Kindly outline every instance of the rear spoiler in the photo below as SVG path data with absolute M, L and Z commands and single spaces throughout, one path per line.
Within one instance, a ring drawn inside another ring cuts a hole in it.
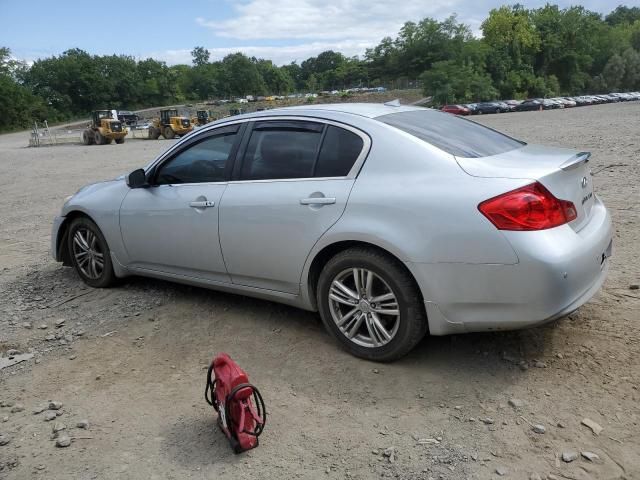
M 559 168 L 565 171 L 578 167 L 580 165 L 588 162 L 591 155 L 591 152 L 580 152 L 575 155 L 562 164 L 561 164 Z

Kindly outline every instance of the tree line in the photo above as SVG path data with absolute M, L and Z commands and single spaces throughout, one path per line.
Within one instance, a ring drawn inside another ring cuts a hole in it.
M 555 5 L 548 4 L 538 9 L 527 9 L 520 5 L 504 6 L 491 10 L 481 26 L 482 37 L 473 36 L 471 28 L 453 15 L 442 21 L 426 18 L 419 22 L 406 22 L 395 38 L 386 37 L 361 57 L 348 57 L 338 52 L 326 51 L 299 63 L 277 66 L 272 61 L 234 53 L 218 61 L 211 61 L 209 50 L 196 46 L 192 52 L 192 65 L 169 65 L 151 58 L 140 60 L 124 55 L 92 55 L 80 49 L 71 49 L 59 55 L 37 60 L 29 65 L 14 59 L 8 48 L 0 48 L 0 131 L 28 127 L 33 120 L 58 121 L 83 116 L 93 109 L 102 108 L 133 109 L 181 102 L 252 95 L 280 95 L 292 92 L 315 92 L 361 86 L 375 86 L 402 79 L 420 79 L 425 94 L 442 103 L 596 93 L 620 90 L 640 90 L 640 8 L 620 6 L 605 16 L 578 6 L 562 9 Z

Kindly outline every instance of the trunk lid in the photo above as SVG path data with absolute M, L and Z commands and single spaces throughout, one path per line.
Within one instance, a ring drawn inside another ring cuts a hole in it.
M 588 223 L 595 198 L 593 191 L 592 177 L 588 162 L 590 154 L 586 152 L 578 152 L 574 150 L 534 145 L 527 145 L 521 148 L 492 156 L 477 158 L 466 158 L 456 157 L 456 161 L 465 172 L 472 176 L 487 178 L 504 178 L 537 180 L 559 199 L 570 200 L 575 206 L 578 217 L 569 224 L 576 232 Z

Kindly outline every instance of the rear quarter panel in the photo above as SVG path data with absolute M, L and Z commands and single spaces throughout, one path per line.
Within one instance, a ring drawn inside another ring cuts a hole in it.
M 468 176 L 460 169 L 453 156 L 443 152 L 410 135 L 377 122 L 366 129 L 373 139 L 371 151 L 355 183 L 343 216 L 322 238 L 320 244 L 327 244 L 349 237 L 355 240 L 369 241 L 387 249 L 404 261 L 426 263 L 452 262 L 513 264 L 519 261 L 506 239 L 477 209 L 477 205 L 484 200 L 522 184 L 526 184 L 528 180 L 480 179 Z
M 527 179 L 485 179 L 468 176 L 457 164 L 454 157 L 412 136 L 371 119 L 363 125 L 354 125 L 370 134 L 372 141 L 371 151 L 356 180 L 343 215 L 317 242 L 310 254 L 303 272 L 302 283 L 307 279 L 311 262 L 322 249 L 334 243 L 352 240 L 370 243 L 386 250 L 403 262 L 419 264 L 479 264 L 512 265 L 519 263 L 518 257 L 505 237 L 476 209 L 479 203 L 491 197 L 529 183 Z M 432 298 L 439 279 L 433 278 L 419 284 L 426 302 Z

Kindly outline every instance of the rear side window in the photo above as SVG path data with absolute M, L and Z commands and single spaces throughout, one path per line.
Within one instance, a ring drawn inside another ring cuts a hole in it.
M 266 121 L 255 124 L 243 160 L 239 179 L 246 180 L 284 179 L 322 177 L 346 177 L 362 151 L 364 143 L 361 137 L 350 131 L 336 126 L 304 121 Z
M 361 137 L 350 131 L 335 126 L 329 125 L 327 129 L 315 170 L 314 177 L 328 177 L 347 176 L 361 152 L 363 147 L 363 141 Z
M 308 178 L 313 176 L 313 169 L 322 137 L 323 125 L 310 122 L 262 122 L 257 124 L 252 132 L 243 161 L 241 175 L 241 180 Z
M 378 120 L 410 134 L 448 153 L 459 157 L 470 158 L 476 158 L 490 156 L 499 154 L 522 147 L 525 143 L 469 120 L 432 110 L 425 110 L 412 111 L 395 113 L 377 117 Z

